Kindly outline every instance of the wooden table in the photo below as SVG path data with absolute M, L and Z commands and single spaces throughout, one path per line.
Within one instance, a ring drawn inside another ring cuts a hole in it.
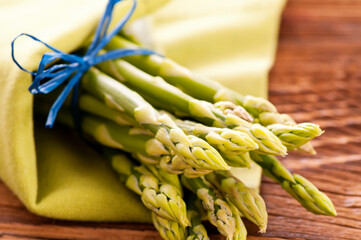
M 326 132 L 320 139 L 313 141 L 319 155 L 313 156 L 292 154 L 283 161 L 288 168 L 307 177 L 333 200 L 339 215 L 335 217 L 316 216 L 305 211 L 296 201 L 291 198 L 276 184 L 264 177 L 261 192 L 266 201 L 269 214 L 269 225 L 267 234 L 258 235 L 255 226 L 247 222 L 250 239 L 361 239 L 361 65 L 361 0 L 290 0 L 284 12 L 283 17 L 276 63 L 270 75 L 270 98 L 280 111 L 290 113 L 299 122 L 310 120 L 319 123 Z M 0 239 L 157 239 L 161 239 L 151 225 L 124 223 L 89 223 L 60 221 L 39 217 L 29 213 L 4 184 L 0 183 Z M 219 235 L 213 234 L 211 239 L 222 239 Z

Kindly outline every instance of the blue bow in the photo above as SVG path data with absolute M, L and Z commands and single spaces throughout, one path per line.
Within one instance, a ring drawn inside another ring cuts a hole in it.
M 51 46 L 31 35 L 23 33 L 14 38 L 11 44 L 12 52 L 12 58 L 15 63 L 20 69 L 33 75 L 34 79 L 28 90 L 33 94 L 43 93 L 48 94 L 66 81 L 71 76 L 72 76 L 52 106 L 49 112 L 46 123 L 46 128 L 51 128 L 53 125 L 59 110 L 72 89 L 74 89 L 72 105 L 74 106 L 77 102 L 80 79 L 89 68 L 101 62 L 118 58 L 134 55 L 146 55 L 155 54 L 153 51 L 144 49 L 118 49 L 110 51 L 100 55 L 97 55 L 100 50 L 104 48 L 109 41 L 122 29 L 133 13 L 136 7 L 136 0 L 133 1 L 132 7 L 124 17 L 119 22 L 112 31 L 107 34 L 108 27 L 111 21 L 113 9 L 116 3 L 123 0 L 109 0 L 104 15 L 99 23 L 93 40 L 84 56 L 79 56 L 72 54 L 68 54 L 57 49 Z M 34 40 L 43 44 L 54 52 L 48 52 L 43 55 L 36 73 L 30 71 L 24 68 L 15 60 L 14 51 L 14 42 L 21 36 L 27 36 Z M 60 59 L 69 63 L 65 64 L 56 64 L 47 69 L 44 68 L 49 64 Z M 48 81 L 41 82 L 46 79 Z

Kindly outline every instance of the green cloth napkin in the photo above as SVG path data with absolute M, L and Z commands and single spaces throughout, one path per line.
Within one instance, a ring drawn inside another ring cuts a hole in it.
M 31 82 L 31 76 L 19 70 L 10 58 L 10 41 L 20 33 L 25 32 L 35 36 L 55 47 L 67 52 L 75 50 L 93 33 L 106 4 L 106 0 L 51 0 L 1 0 L 0 5 L 0 84 L 0 177 L 18 197 L 31 212 L 47 217 L 76 220 L 150 222 L 149 213 L 142 205 L 137 196 L 129 191 L 118 181 L 117 177 L 103 159 L 78 139 L 73 132 L 56 125 L 53 129 L 44 129 L 44 122 L 33 122 L 33 96 L 26 90 Z M 280 13 L 284 0 L 204 1 L 180 1 L 174 1 L 149 16 L 147 21 L 151 23 L 149 29 L 153 43 L 167 55 L 196 71 L 221 81 L 235 89 L 265 97 L 267 73 L 273 61 Z M 30 70 L 35 70 L 42 54 L 48 50 L 31 40 L 24 38 L 16 42 L 16 57 L 23 66 Z M 162 6 L 168 0 L 140 0 L 134 18 L 150 13 Z M 126 1 L 118 6 L 115 11 L 115 18 L 119 19 L 129 7 L 130 2 Z M 233 16 L 217 25 L 215 20 L 207 17 L 208 12 L 222 18 L 222 15 Z M 223 6 L 219 11 L 210 8 L 213 4 Z M 178 36 L 174 35 L 177 26 L 181 26 Z M 167 30 L 174 38 L 166 38 Z

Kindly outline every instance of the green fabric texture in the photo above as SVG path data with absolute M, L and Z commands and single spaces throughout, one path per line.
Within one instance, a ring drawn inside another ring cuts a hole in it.
M 0 177 L 30 211 L 36 214 L 53 218 L 75 220 L 150 222 L 149 213 L 142 205 L 138 197 L 123 186 L 103 158 L 79 140 L 73 132 L 56 125 L 53 129 L 44 129 L 44 122 L 33 122 L 33 96 L 26 90 L 31 82 L 31 76 L 19 70 L 10 58 L 10 42 L 18 34 L 24 32 L 35 36 L 55 47 L 67 52 L 77 49 L 93 33 L 106 4 L 106 0 L 80 0 L 76 1 L 66 0 L 2 0 L 0 4 L 0 28 L 2 32 L 0 36 L 0 107 Z M 210 35 L 213 41 L 207 41 L 204 47 L 212 45 L 212 52 L 223 42 L 238 55 L 218 54 L 218 60 L 202 52 L 193 52 L 192 58 L 186 53 L 187 49 L 198 49 L 199 40 L 193 42 L 193 38 L 200 39 L 212 32 L 183 32 L 191 35 L 187 38 L 179 38 L 178 43 L 176 38 L 171 41 L 162 38 L 163 34 L 176 26 L 166 27 L 167 23 L 172 24 L 172 10 L 180 23 L 181 15 L 188 16 L 187 11 L 203 8 L 198 5 L 187 4 L 177 0 L 154 12 L 168 1 L 166 0 L 139 0 L 134 19 L 151 12 L 151 36 L 156 46 L 169 56 L 194 70 L 219 80 L 223 78 L 216 75 L 225 69 L 223 82 L 237 89 L 246 90 L 244 86 L 253 85 L 252 89 L 247 89 L 248 93 L 265 96 L 267 73 L 272 62 L 276 45 L 277 31 L 280 13 L 284 0 L 260 1 L 240 1 L 250 3 L 251 8 L 240 8 L 234 14 L 245 16 L 227 23 L 235 26 L 227 28 L 228 37 L 224 36 L 217 41 L 218 34 Z M 31 40 L 24 38 L 16 42 L 16 57 L 23 66 L 30 70 L 35 70 L 42 55 L 47 49 Z M 124 1 L 115 10 L 115 20 L 119 19 L 130 6 L 130 1 Z M 224 42 L 233 32 L 249 38 L 242 40 L 242 44 Z M 241 58 L 239 71 L 227 70 L 226 63 L 232 62 L 231 68 L 236 69 L 236 60 Z M 213 30 L 222 32 L 223 25 L 212 26 Z M 232 9 L 232 4 L 239 1 L 234 0 L 224 5 Z M 216 61 L 221 61 L 226 68 L 222 69 L 215 66 L 221 66 L 221 62 Z M 204 58 L 193 58 L 201 53 Z M 259 179 L 253 181 L 258 187 Z M 208 21 L 204 17 L 202 25 Z M 208 14 L 204 8 L 203 16 Z M 180 7 L 174 9 L 174 4 Z

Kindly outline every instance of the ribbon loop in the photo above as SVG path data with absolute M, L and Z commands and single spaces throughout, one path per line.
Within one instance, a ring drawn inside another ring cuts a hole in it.
M 22 33 L 15 37 L 11 43 L 11 55 L 15 64 L 22 70 L 33 75 L 34 79 L 28 90 L 33 94 L 48 94 L 66 82 L 66 85 L 50 109 L 46 123 L 46 128 L 51 128 L 53 125 L 59 110 L 70 92 L 74 89 L 72 107 L 77 103 L 76 99 L 78 95 L 79 83 L 83 75 L 93 66 L 102 62 L 127 56 L 136 55 L 144 55 L 157 54 L 153 51 L 144 49 L 120 49 L 114 50 L 98 55 L 99 51 L 104 48 L 115 35 L 121 30 L 131 17 L 136 7 L 136 0 L 134 0 L 131 8 L 127 13 L 117 24 L 112 31 L 108 32 L 109 25 L 111 21 L 114 6 L 123 0 L 109 0 L 104 13 L 98 25 L 93 39 L 84 56 L 78 56 L 74 54 L 68 54 L 57 49 L 51 46 L 30 34 Z M 14 43 L 20 36 L 26 36 L 42 44 L 54 52 L 48 52 L 43 55 L 36 72 L 32 72 L 22 67 L 15 59 Z M 55 64 L 46 69 L 47 66 L 59 60 L 67 63 Z

